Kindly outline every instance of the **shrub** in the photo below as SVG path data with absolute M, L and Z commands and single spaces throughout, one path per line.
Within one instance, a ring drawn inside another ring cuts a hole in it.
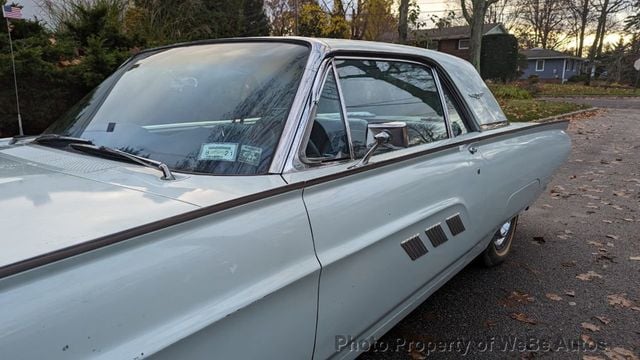
M 523 100 L 532 98 L 532 94 L 528 91 L 518 86 L 512 85 L 500 85 L 492 84 L 488 85 L 490 89 L 496 98 L 503 99 L 518 99 Z
M 568 80 L 568 82 L 573 83 L 586 82 L 588 79 L 588 75 L 586 74 L 579 74 L 581 75 L 577 75 L 571 76 Z
M 518 43 L 515 36 L 508 34 L 496 34 L 492 35 L 485 35 L 482 39 L 481 62 L 481 74 L 483 79 L 493 79 L 505 82 L 516 79 L 517 75 L 518 57 Z

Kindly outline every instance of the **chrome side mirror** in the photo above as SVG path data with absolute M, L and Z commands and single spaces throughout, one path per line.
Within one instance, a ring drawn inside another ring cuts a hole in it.
M 374 136 L 375 143 L 373 145 L 366 153 L 362 159 L 356 164 L 349 167 L 349 169 L 363 166 L 367 165 L 371 157 L 380 146 L 389 143 L 391 139 L 391 134 L 386 130 L 382 130 Z

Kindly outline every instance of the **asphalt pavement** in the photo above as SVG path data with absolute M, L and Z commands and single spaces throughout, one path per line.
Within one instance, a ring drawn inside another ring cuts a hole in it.
M 362 355 L 361 359 L 481 358 L 544 359 L 638 359 L 640 355 L 640 99 L 626 98 L 569 99 L 606 108 L 592 117 L 572 120 L 569 129 L 574 146 L 569 161 L 558 171 L 548 189 L 528 211 L 521 215 L 509 260 L 490 270 L 477 265 L 470 265 L 428 299 L 383 337 L 372 350 Z

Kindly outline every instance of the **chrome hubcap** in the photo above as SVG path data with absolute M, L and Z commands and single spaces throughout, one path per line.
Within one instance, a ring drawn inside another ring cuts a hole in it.
M 496 249 L 500 249 L 505 245 L 507 237 L 511 228 L 511 221 L 507 221 L 509 222 L 504 223 L 497 232 L 496 235 L 494 242 Z

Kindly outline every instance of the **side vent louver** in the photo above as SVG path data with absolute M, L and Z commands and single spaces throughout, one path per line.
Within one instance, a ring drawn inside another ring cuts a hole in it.
M 436 247 L 442 244 L 448 240 L 446 235 L 443 230 L 439 223 L 436 225 L 426 230 L 425 232 L 434 247 Z
M 457 214 L 447 219 L 446 222 L 453 236 L 455 236 L 460 233 L 464 231 L 465 229 L 464 225 L 461 219 L 459 214 Z
M 401 244 L 402 248 L 404 249 L 411 259 L 413 261 L 426 254 L 428 251 L 426 247 L 420 239 L 418 233 L 412 237 L 403 241 Z

